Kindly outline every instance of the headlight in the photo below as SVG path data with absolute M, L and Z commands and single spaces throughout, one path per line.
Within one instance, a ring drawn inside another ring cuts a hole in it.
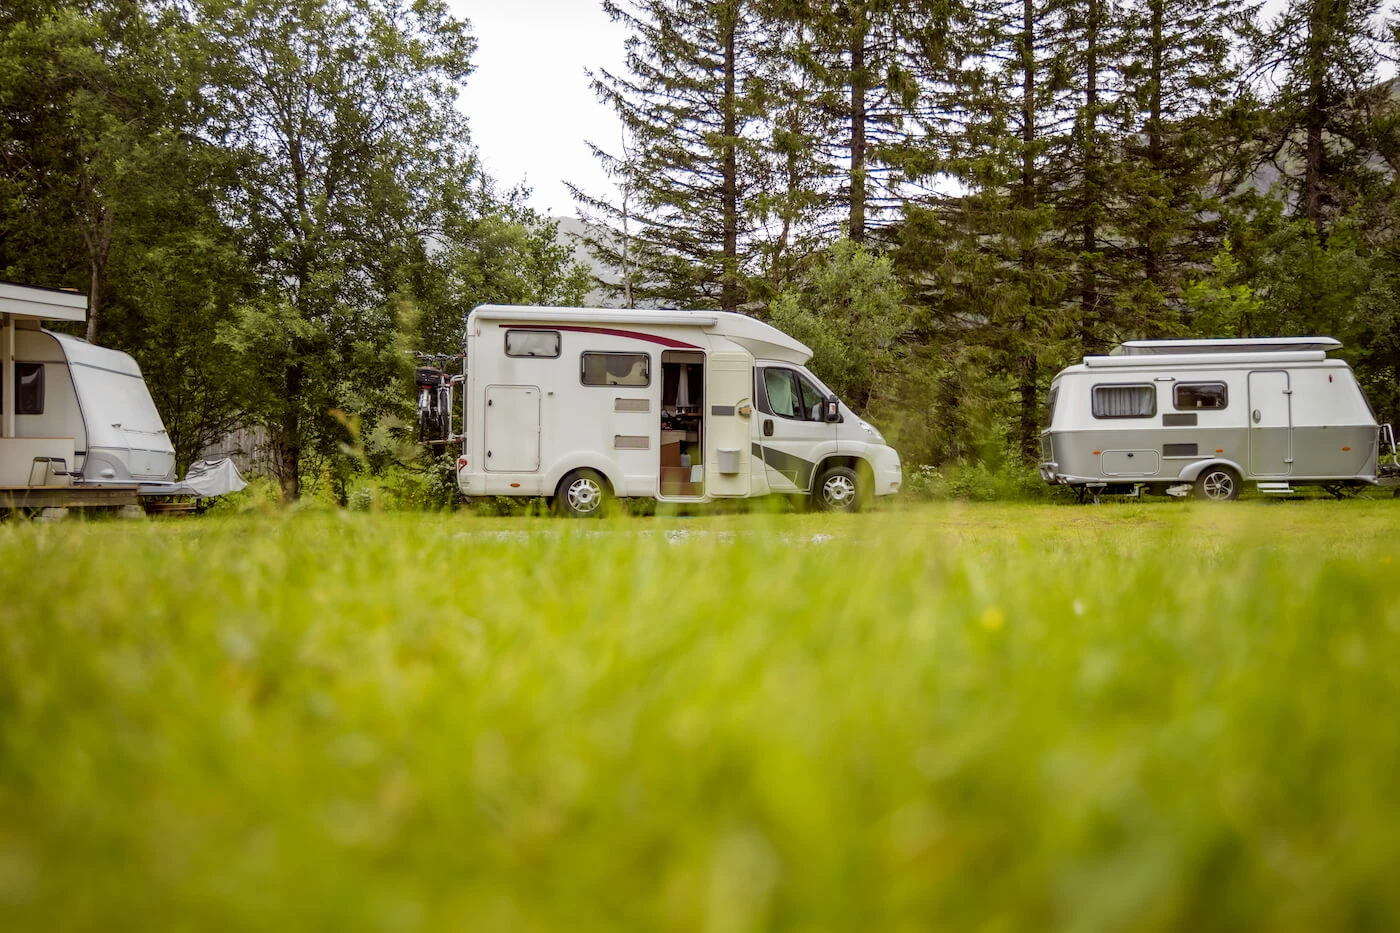
M 862 420 L 861 425 L 872 437 L 875 442 L 882 445 L 886 445 L 883 435 L 871 424 Z

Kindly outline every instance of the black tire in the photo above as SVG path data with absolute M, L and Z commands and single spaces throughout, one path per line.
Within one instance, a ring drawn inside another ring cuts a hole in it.
M 824 470 L 819 477 L 812 491 L 812 502 L 815 509 L 822 511 L 853 513 L 859 511 L 863 504 L 867 491 L 856 470 L 845 466 L 832 466 Z
M 556 514 L 572 518 L 596 518 L 603 514 L 611 497 L 607 481 L 595 471 L 588 469 L 580 469 L 571 472 L 564 477 L 557 488 L 554 501 Z
M 1225 466 L 1213 466 L 1206 469 L 1196 480 L 1193 489 L 1193 498 L 1211 501 L 1232 501 L 1238 498 L 1241 487 L 1241 479 L 1233 469 Z

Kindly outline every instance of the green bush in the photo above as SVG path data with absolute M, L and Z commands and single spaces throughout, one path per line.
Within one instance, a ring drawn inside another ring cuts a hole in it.
M 989 466 L 982 461 L 960 462 L 940 467 L 925 465 L 906 467 L 904 489 L 906 494 L 919 501 L 937 501 L 958 500 L 984 502 L 1001 501 L 1033 501 L 1047 499 L 1053 492 L 1040 477 L 1036 468 L 1009 459 L 996 466 Z

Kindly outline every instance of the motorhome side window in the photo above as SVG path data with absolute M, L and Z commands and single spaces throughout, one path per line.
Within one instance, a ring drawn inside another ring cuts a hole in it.
M 814 384 L 795 371 L 782 368 L 764 368 L 763 373 L 763 394 L 760 400 L 760 409 L 775 416 L 797 420 L 822 421 L 822 395 Z
M 1092 413 L 1094 418 L 1134 418 L 1151 417 L 1156 414 L 1156 394 L 1155 387 L 1151 385 L 1099 385 L 1092 388 Z
M 541 358 L 558 358 L 560 354 L 560 333 L 556 331 L 542 331 L 510 329 L 505 331 L 505 352 L 508 357 Z
M 584 352 L 581 356 L 581 382 L 587 386 L 621 386 L 644 387 L 650 384 L 650 356 L 644 353 Z
M 1227 407 L 1227 388 L 1225 383 L 1182 383 L 1174 386 L 1174 407 L 1179 410 L 1219 410 Z
M 17 399 L 16 412 L 21 415 L 39 415 L 44 413 L 44 367 L 43 363 L 19 362 L 16 364 L 14 395 Z M 0 394 L 0 413 L 3 413 L 3 394 Z M 2 365 L 0 367 L 0 379 L 4 378 Z

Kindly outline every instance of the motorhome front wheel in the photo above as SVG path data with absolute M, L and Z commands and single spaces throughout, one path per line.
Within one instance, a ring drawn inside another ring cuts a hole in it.
M 559 513 L 567 516 L 580 518 L 595 517 L 601 515 L 607 496 L 606 481 L 592 470 L 578 470 L 570 473 L 561 481 L 556 497 L 556 506 Z
M 1211 467 L 1201 474 L 1195 484 L 1195 494 L 1197 498 L 1215 501 L 1228 501 L 1237 499 L 1240 491 L 1240 479 L 1234 471 L 1226 467 Z
M 860 488 L 858 475 L 855 470 L 844 466 L 833 466 L 822 473 L 814 500 L 819 509 L 830 511 L 855 512 L 860 508 L 862 491 Z

